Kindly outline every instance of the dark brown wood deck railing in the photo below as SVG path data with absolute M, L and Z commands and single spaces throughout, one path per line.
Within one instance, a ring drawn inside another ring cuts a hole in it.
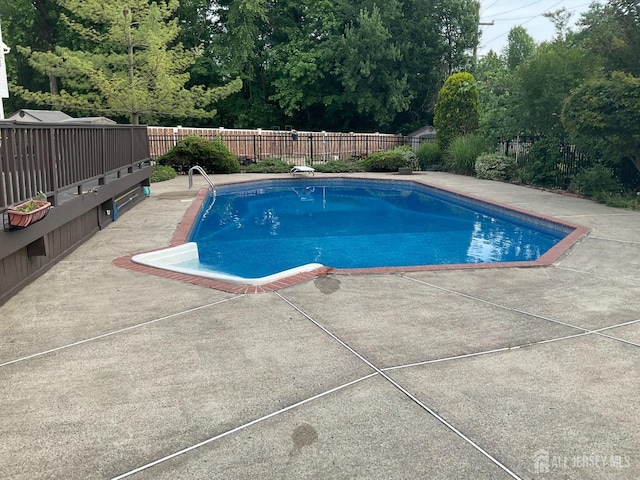
M 116 210 L 121 214 L 145 199 L 144 187 L 149 185 L 151 173 L 146 126 L 108 125 L 76 125 L 44 124 L 31 125 L 0 122 L 0 217 L 3 221 L 0 237 L 0 305 L 95 233 L 117 219 Z M 38 195 L 42 191 L 54 206 L 44 218 L 23 228 L 12 228 L 8 221 L 8 208 Z
M 6 124 L 0 126 L 0 212 L 6 211 L 8 207 L 33 197 L 42 191 L 57 206 L 62 192 L 76 189 L 80 194 L 84 186 L 93 181 L 102 186 L 110 174 L 119 178 L 121 171 L 131 172 L 135 166 L 150 159 L 146 126 L 110 125 L 93 126 L 48 124 L 26 125 Z

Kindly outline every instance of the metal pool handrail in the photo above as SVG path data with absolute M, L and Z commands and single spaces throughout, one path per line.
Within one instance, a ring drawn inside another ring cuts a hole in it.
M 209 184 L 211 188 L 213 197 L 215 202 L 216 195 L 215 184 L 207 174 L 203 168 L 197 165 L 192 167 L 188 170 L 189 185 L 189 189 L 191 189 L 193 185 L 193 170 L 197 170 Z

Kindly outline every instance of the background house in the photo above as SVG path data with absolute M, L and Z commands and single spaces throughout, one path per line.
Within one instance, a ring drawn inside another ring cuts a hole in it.
M 420 143 L 425 142 L 436 142 L 436 131 L 435 127 L 431 126 L 425 126 L 407 135 L 407 144 L 411 146 L 412 148 L 416 148 Z

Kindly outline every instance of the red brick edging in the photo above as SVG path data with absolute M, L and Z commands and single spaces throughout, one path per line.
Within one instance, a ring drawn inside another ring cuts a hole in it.
M 131 259 L 135 254 L 148 252 L 139 252 L 116 258 L 112 263 L 116 266 L 138 272 L 231 293 L 238 294 L 271 292 L 299 284 L 326 274 L 383 274 L 416 272 L 506 268 L 526 268 L 548 266 L 560 259 L 569 249 L 589 232 L 589 228 L 542 215 L 522 209 L 493 202 L 475 196 L 431 186 L 432 187 L 530 216 L 536 218 L 566 226 L 574 230 L 570 233 L 538 259 L 534 261 L 438 265 L 347 269 L 337 269 L 329 267 L 323 267 L 307 272 L 296 274 L 267 284 L 259 285 L 237 284 L 155 268 L 135 263 Z M 170 240 L 168 247 L 173 247 L 186 243 L 191 228 L 196 220 L 202 204 L 208 192 L 209 187 L 203 187 L 199 191 Z

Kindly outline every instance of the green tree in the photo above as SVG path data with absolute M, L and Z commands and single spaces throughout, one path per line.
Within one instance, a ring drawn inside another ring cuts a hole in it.
M 375 7 L 370 13 L 366 10 L 361 11 L 356 22 L 347 26 L 337 46 L 335 72 L 344 89 L 340 101 L 343 108 L 353 107 L 358 113 L 369 115 L 379 126 L 388 126 L 396 114 L 407 109 L 411 98 L 408 88 L 407 75 L 402 72 L 401 63 L 403 58 L 402 46 L 393 41 L 391 34 L 383 24 L 379 8 Z
M 235 0 L 228 3 L 226 10 L 220 10 L 219 14 L 224 15 L 224 26 L 219 27 L 227 31 L 223 34 L 226 50 L 226 63 L 229 73 L 240 76 L 244 79 L 250 80 L 253 76 L 255 67 L 252 63 L 252 59 L 263 45 L 259 39 L 264 36 L 263 31 L 268 21 L 266 0 Z
M 244 82 L 241 90 L 216 104 L 222 125 L 241 128 L 266 127 L 283 124 L 284 115 L 269 98 L 275 92 L 272 84 L 270 50 L 276 42 L 272 38 L 273 33 L 279 24 L 272 16 L 273 12 L 282 7 L 283 2 L 267 2 L 263 0 L 220 0 L 214 3 L 214 13 L 212 17 L 214 36 L 211 49 L 202 60 L 203 68 L 199 70 L 199 78 L 216 83 L 227 77 L 239 78 Z
M 214 16 L 215 48 L 204 72 L 216 72 L 216 78 L 240 75 L 244 82 L 244 90 L 217 104 L 228 126 L 251 126 L 294 125 L 298 128 L 317 128 L 343 130 L 376 130 L 411 131 L 430 122 L 437 93 L 448 70 L 462 70 L 471 63 L 471 53 L 477 39 L 477 2 L 466 0 L 413 0 L 380 2 L 376 0 L 282 0 L 275 2 L 260 0 L 218 0 Z
M 0 9 L 5 37 L 14 50 L 7 58 L 13 93 L 23 93 L 22 99 L 13 95 L 6 105 L 34 106 L 36 101 L 66 110 L 73 114 L 103 114 L 168 124 L 187 117 L 192 126 L 210 125 L 214 99 L 218 124 L 230 127 L 265 127 L 293 125 L 297 128 L 408 132 L 431 122 L 438 90 L 449 72 L 462 71 L 472 64 L 472 52 L 477 43 L 478 2 L 474 0 L 277 0 L 102 0 L 0 0 Z M 216 87 L 227 84 L 233 79 L 242 79 L 242 89 L 238 81 L 221 90 Z M 129 10 L 128 19 L 121 13 Z
M 434 109 L 434 124 L 437 134 L 437 141 L 442 151 L 445 151 L 456 137 L 472 133 L 478 129 L 479 115 L 479 94 L 475 78 L 470 73 L 462 72 L 449 76 L 440 91 Z
M 513 70 L 518 66 L 531 57 L 534 51 L 536 46 L 535 42 L 524 27 L 520 26 L 516 26 L 511 29 L 508 35 L 508 43 L 504 50 L 504 54 L 506 58 L 506 64 L 509 69 Z
M 603 5 L 599 3 L 592 4 L 589 11 L 583 16 L 580 22 L 583 28 L 577 37 L 585 47 L 600 57 L 607 71 L 622 71 L 640 77 L 640 4 L 634 0 L 613 0 Z
M 562 135 L 563 131 L 560 115 L 563 103 L 571 91 L 592 76 L 599 68 L 598 59 L 588 51 L 566 40 L 557 39 L 552 42 L 538 46 L 533 56 L 526 62 L 520 65 L 514 73 L 514 83 L 512 105 L 517 109 L 516 122 L 519 132 L 531 135 Z
M 443 62 L 445 74 L 450 75 L 457 70 L 469 69 L 473 63 L 472 53 L 479 43 L 479 20 L 480 2 L 475 0 L 445 0 L 436 2 L 435 8 L 438 15 L 438 23 L 441 27 Z
M 146 0 L 116 0 L 108 2 L 97 0 L 60 0 L 64 10 L 61 18 L 80 38 L 93 44 L 92 51 L 84 51 L 58 46 L 51 52 L 22 51 L 29 55 L 31 65 L 43 74 L 56 73 L 69 89 L 61 89 L 59 94 L 48 92 L 32 92 L 23 87 L 14 85 L 14 92 L 26 99 L 41 104 L 56 105 L 78 111 L 128 116 L 133 124 L 138 124 L 141 117 L 154 120 L 160 116 L 177 117 L 212 117 L 216 110 L 206 109 L 214 102 L 241 88 L 241 81 L 233 81 L 222 87 L 208 89 L 202 86 L 184 87 L 190 79 L 186 69 L 195 63 L 196 54 L 183 48 L 181 44 L 170 47 L 179 34 L 178 22 L 174 15 L 178 5 L 178 0 L 170 0 L 150 3 Z
M 221 102 L 219 106 L 227 125 L 239 127 L 272 126 L 291 124 L 299 125 L 301 118 L 316 118 L 323 115 L 311 116 L 310 112 L 324 87 L 322 78 L 329 69 L 329 64 L 324 61 L 321 53 L 322 45 L 332 34 L 326 33 L 334 9 L 328 0 L 320 2 L 284 0 L 277 2 L 268 2 L 264 0 L 221 0 L 216 15 L 214 65 L 224 76 L 240 76 L 244 84 L 242 91 Z
M 517 120 L 518 109 L 514 107 L 514 77 L 513 72 L 507 68 L 504 57 L 491 50 L 487 55 L 479 60 L 474 75 L 477 80 L 480 104 L 479 130 L 483 137 L 492 143 L 501 138 L 514 138 L 520 133 Z
M 573 12 L 568 11 L 565 7 L 561 8 L 561 9 L 543 14 L 543 16 L 553 23 L 556 31 L 556 35 L 555 40 L 565 41 L 574 34 L 571 29 L 569 23 Z
M 436 7 L 439 0 L 403 0 L 402 5 L 402 18 L 392 23 L 388 27 L 402 47 L 403 58 L 401 67 L 407 75 L 408 88 L 411 93 L 411 101 L 408 109 L 398 113 L 393 123 L 394 131 L 408 133 L 427 125 L 432 124 L 433 112 L 433 107 L 437 93 L 444 79 L 442 63 L 444 43 L 439 21 L 440 16 Z M 456 70 L 462 67 L 454 66 Z
M 179 5 L 175 12 L 175 18 L 177 18 L 179 29 L 179 33 L 176 40 L 180 43 L 187 49 L 196 48 L 206 50 L 210 47 L 215 33 L 214 28 L 214 24 L 210 20 L 211 16 L 215 14 L 215 7 L 210 0 L 179 0 Z
M 51 70 L 46 77 L 39 75 L 29 63 L 28 58 L 17 46 L 27 46 L 37 51 L 51 51 L 55 45 L 67 44 L 70 40 L 68 30 L 59 18 L 62 7 L 54 0 L 1 0 L 0 5 L 0 16 L 4 40 L 12 49 L 11 54 L 6 56 L 8 77 L 11 82 L 33 90 L 46 90 L 54 93 L 58 93 L 58 80 L 56 74 Z M 21 98 L 11 96 L 6 103 L 7 108 L 15 110 L 25 107 L 24 102 Z M 27 106 L 33 107 L 37 104 L 33 103 Z
M 585 83 L 574 90 L 564 104 L 562 119 L 577 146 L 594 157 L 602 155 L 605 159 L 615 163 L 625 158 L 631 160 L 640 172 L 640 78 L 616 71 L 610 78 L 598 78 Z
M 323 118 L 327 107 L 332 103 L 329 99 L 339 95 L 338 85 L 327 81 L 332 75 L 334 51 L 330 44 L 338 37 L 340 26 L 336 19 L 336 12 L 332 2 L 325 0 L 303 0 L 291 3 L 288 9 L 280 13 L 277 34 L 273 36 L 279 40 L 269 52 L 269 61 L 272 66 L 270 73 L 273 79 L 272 84 L 275 92 L 268 98 L 276 103 L 293 122 L 327 128 L 316 122 L 317 117 Z

